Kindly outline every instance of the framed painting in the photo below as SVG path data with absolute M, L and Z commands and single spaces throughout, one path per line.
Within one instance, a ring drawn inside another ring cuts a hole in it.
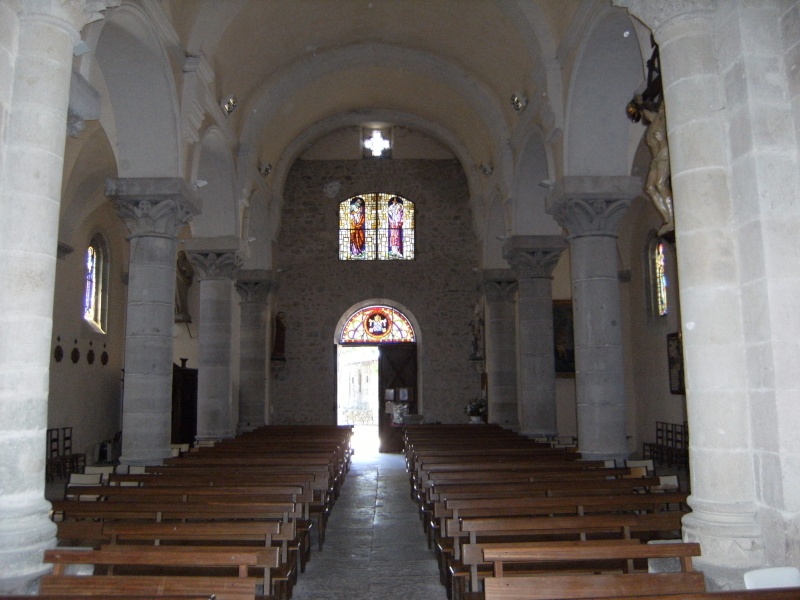
M 680 333 L 669 333 L 667 337 L 668 366 L 670 390 L 671 394 L 685 394 L 684 375 L 684 368 L 682 346 L 682 341 Z
M 553 305 L 553 322 L 555 365 L 556 377 L 575 377 L 575 356 L 573 322 L 572 300 L 554 300 Z

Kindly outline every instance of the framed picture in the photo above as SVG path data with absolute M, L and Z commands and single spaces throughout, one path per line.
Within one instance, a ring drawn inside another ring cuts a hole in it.
M 670 390 L 672 394 L 685 394 L 683 354 L 682 349 L 682 341 L 680 333 L 669 333 L 667 337 L 668 363 Z
M 553 321 L 555 364 L 556 377 L 575 377 L 575 357 L 573 323 L 572 300 L 555 300 L 553 304 Z

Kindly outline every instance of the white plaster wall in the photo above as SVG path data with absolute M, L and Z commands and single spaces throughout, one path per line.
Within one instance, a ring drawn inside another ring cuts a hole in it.
M 124 359 L 125 313 L 127 286 L 122 279 L 128 263 L 124 226 L 113 210 L 110 202 L 94 211 L 73 237 L 74 251 L 57 262 L 49 383 L 48 416 L 48 428 L 73 426 L 73 452 L 88 452 L 98 443 L 112 438 L 120 428 L 120 384 Z M 98 332 L 83 320 L 83 300 L 85 276 L 85 251 L 94 234 L 100 232 L 106 240 L 110 256 L 108 321 L 105 335 Z M 64 358 L 57 363 L 52 352 L 60 335 Z M 91 341 L 95 354 L 94 364 L 88 364 L 87 357 Z M 77 364 L 71 361 L 71 352 L 77 346 L 81 356 Z M 108 363 L 103 365 L 100 358 L 104 349 L 108 352 Z

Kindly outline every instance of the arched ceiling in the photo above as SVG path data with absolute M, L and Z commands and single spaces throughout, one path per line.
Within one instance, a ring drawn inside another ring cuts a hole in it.
M 474 165 L 484 162 L 497 164 L 520 117 L 511 109 L 511 94 L 546 97 L 546 72 L 556 53 L 553 40 L 560 39 L 582 2 L 578 0 L 251 0 L 168 0 L 158 3 L 180 39 L 179 44 L 189 55 L 203 56 L 214 72 L 213 89 L 218 98 L 233 94 L 240 104 L 227 121 L 255 160 L 278 162 L 297 139 L 319 122 L 337 122 L 335 117 L 354 112 L 369 115 L 370 110 L 411 115 L 445 129 L 470 156 Z

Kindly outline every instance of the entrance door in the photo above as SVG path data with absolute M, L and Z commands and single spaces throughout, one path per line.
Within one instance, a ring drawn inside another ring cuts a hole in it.
M 403 447 L 402 440 L 402 414 L 417 414 L 417 350 L 416 343 L 401 343 L 397 344 L 380 344 L 379 369 L 379 409 L 380 419 L 379 424 L 380 452 L 401 452 Z

